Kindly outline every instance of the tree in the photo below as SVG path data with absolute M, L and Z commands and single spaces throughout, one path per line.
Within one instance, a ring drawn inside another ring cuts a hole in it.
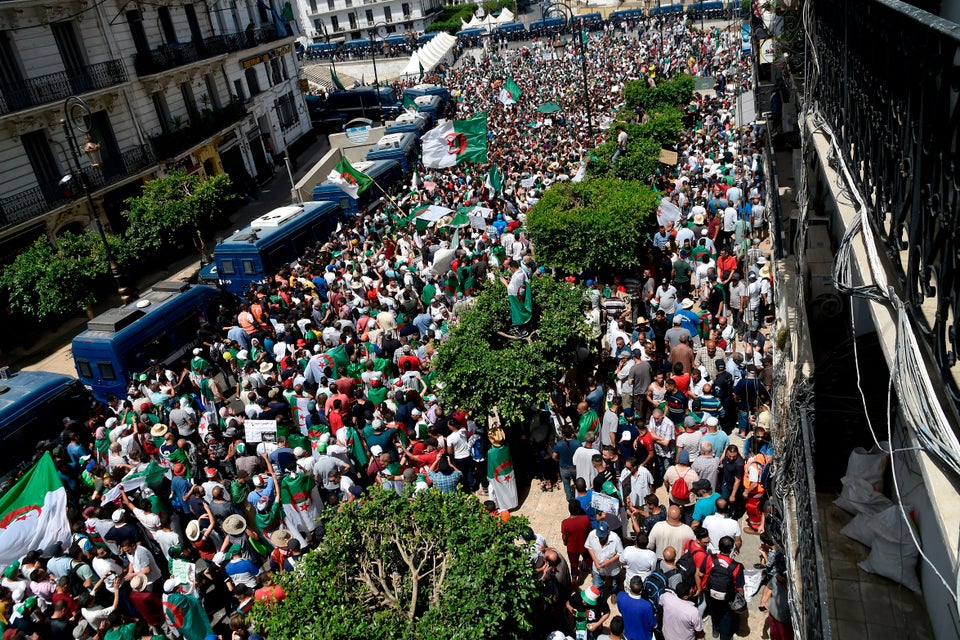
M 513 516 L 506 522 L 488 515 L 473 495 L 428 490 L 409 496 L 373 487 L 358 505 L 324 512 L 325 533 L 317 549 L 306 554 L 295 571 L 277 574 L 277 581 L 286 591 L 286 598 L 274 604 L 256 604 L 252 613 L 255 622 L 270 638 L 344 640 L 419 640 L 430 638 L 473 640 L 529 638 L 539 588 L 525 545 L 517 543 L 527 525 L 525 517 Z
M 132 247 L 139 253 L 157 254 L 174 247 L 181 242 L 191 241 L 204 258 L 209 258 L 205 236 L 226 223 L 239 200 L 228 175 L 221 174 L 205 179 L 179 171 L 175 171 L 167 175 L 150 181 L 145 184 L 141 195 L 127 200 L 128 209 L 125 213 L 130 225 L 125 235 Z
M 548 276 L 539 276 L 530 281 L 534 309 L 532 329 L 536 331 L 536 339 L 528 342 L 504 337 L 511 325 L 506 288 L 500 281 L 486 285 L 470 310 L 462 314 L 447 340 L 441 343 L 435 359 L 440 396 L 476 415 L 482 416 L 496 406 L 505 425 L 518 422 L 525 411 L 546 401 L 553 382 L 559 378 L 564 369 L 574 364 L 578 346 L 584 343 L 587 326 L 582 310 L 584 291 Z
M 39 238 L 4 269 L 0 280 L 0 284 L 8 290 L 10 305 L 16 310 L 40 320 L 85 309 L 90 316 L 97 285 L 109 272 L 109 265 L 100 235 L 89 230 L 80 234 L 67 232 L 59 237 L 55 247 L 45 238 Z M 114 258 L 122 265 L 126 263 L 126 255 L 116 237 L 108 236 Z
M 651 229 L 652 219 L 658 205 L 656 195 L 650 187 L 634 181 L 622 181 L 616 178 L 603 177 L 578 183 L 566 182 L 554 184 L 528 213 L 526 227 L 530 238 L 537 250 L 538 259 L 545 265 L 576 273 L 586 270 L 609 271 L 640 266 L 641 250 Z

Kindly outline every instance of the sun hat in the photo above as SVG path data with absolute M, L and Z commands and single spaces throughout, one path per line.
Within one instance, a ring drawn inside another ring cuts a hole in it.
M 227 517 L 222 525 L 223 531 L 229 535 L 238 535 L 246 530 L 246 523 L 242 516 L 234 514 Z
M 279 548 L 286 548 L 293 536 L 289 530 L 281 528 L 273 532 L 270 537 L 270 541 L 273 546 Z
M 159 423 L 150 428 L 150 435 L 156 438 L 160 438 L 164 437 L 169 430 L 167 426 L 161 423 Z
M 200 536 L 200 531 L 199 522 L 196 520 L 191 520 L 187 525 L 185 529 L 185 533 L 188 540 L 192 542 L 199 540 Z

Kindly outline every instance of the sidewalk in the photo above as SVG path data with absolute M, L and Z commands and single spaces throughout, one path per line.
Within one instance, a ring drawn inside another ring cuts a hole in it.
M 46 371 L 76 376 L 70 344 L 73 338 L 86 328 L 87 318 L 82 315 L 65 320 L 56 330 L 41 336 L 31 344 L 13 349 L 0 355 L 0 366 L 10 366 L 12 370 L 33 370 Z M 216 233 L 214 237 L 219 239 L 248 224 L 254 219 L 274 209 L 291 203 L 289 179 L 284 167 L 279 166 L 273 178 L 268 181 L 257 195 L 259 199 L 250 201 L 231 216 L 230 224 Z M 168 280 L 195 282 L 200 267 L 199 256 L 191 255 L 176 261 L 131 283 L 136 290 L 145 291 L 158 281 Z M 317 140 L 296 158 L 295 181 L 301 179 L 308 171 L 329 149 L 327 137 L 318 134 Z M 94 304 L 94 314 L 99 314 L 122 303 L 118 296 L 111 296 Z

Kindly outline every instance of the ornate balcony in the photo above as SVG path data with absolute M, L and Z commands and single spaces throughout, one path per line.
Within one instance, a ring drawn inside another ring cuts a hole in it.
M 271 42 L 287 38 L 287 35 L 280 36 L 275 26 L 266 26 L 258 29 L 252 29 L 239 33 L 209 37 L 199 41 L 163 45 L 146 53 L 137 53 L 134 57 L 134 65 L 138 76 L 146 76 L 225 54 L 252 48 Z
M 175 131 L 154 135 L 149 138 L 157 158 L 166 159 L 177 155 L 239 121 L 247 115 L 246 107 L 241 102 L 232 102 L 221 109 L 215 109 L 205 110 L 197 116 L 196 121 Z
M 56 183 L 38 185 L 0 199 L 0 228 L 22 223 L 81 197 L 82 193 L 78 191 L 66 192 Z M 129 177 L 141 172 L 157 162 L 149 145 L 137 145 L 123 150 L 117 158 L 104 158 L 104 163 L 100 172 L 85 168 L 84 173 L 93 191 L 98 191 Z
M 78 95 L 126 82 L 127 78 L 121 61 L 117 59 L 85 66 L 72 72 L 63 71 L 27 79 L 20 83 L 0 87 L 0 114 L 6 114 L 59 101 L 73 95 Z

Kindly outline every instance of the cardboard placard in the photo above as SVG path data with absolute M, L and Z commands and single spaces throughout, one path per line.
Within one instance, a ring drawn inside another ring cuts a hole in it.
M 247 420 L 244 425 L 246 442 L 250 443 L 269 442 L 277 442 L 277 420 Z
M 663 164 L 674 166 L 678 163 L 678 152 L 670 150 L 661 148 L 659 155 L 659 162 Z

